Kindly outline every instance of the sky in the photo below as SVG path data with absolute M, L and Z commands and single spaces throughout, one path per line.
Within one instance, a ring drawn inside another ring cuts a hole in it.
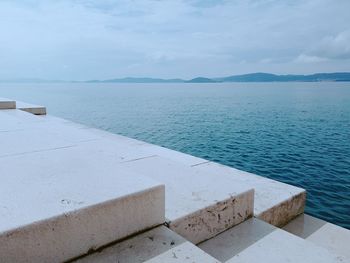
M 0 0 L 0 79 L 29 78 L 37 78 L 63 80 L 85 80 L 130 77 L 191 78 L 199 76 L 216 77 L 256 72 L 266 72 L 280 74 L 306 74 L 320 72 L 350 71 L 350 0 L 175 0 L 55 0 Z

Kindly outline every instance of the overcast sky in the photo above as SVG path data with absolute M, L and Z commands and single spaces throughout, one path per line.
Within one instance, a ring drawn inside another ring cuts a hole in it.
M 131 76 L 173 78 L 173 77 L 190 78 L 197 76 L 213 77 L 254 72 L 289 73 L 301 73 L 350 71 L 350 0 L 342 0 L 177 0 L 160 1 L 150 0 L 116 0 L 112 1 L 94 0 L 59 1 L 21 0 L 0 0 L 0 79 L 30 77 L 50 79 L 73 80 L 104 79 Z

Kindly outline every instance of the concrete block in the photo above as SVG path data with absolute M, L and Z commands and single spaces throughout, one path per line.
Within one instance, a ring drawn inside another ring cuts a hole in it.
M 16 108 L 20 110 L 25 111 L 32 114 L 37 115 L 46 115 L 47 111 L 45 106 L 41 106 L 27 103 L 19 101 L 17 101 L 16 104 Z
M 255 189 L 254 208 L 254 216 L 270 224 L 277 226 L 282 226 L 286 224 L 291 220 L 304 211 L 306 196 L 305 190 L 297 187 L 259 176 L 216 163 L 210 162 L 191 167 L 192 169 L 201 172 L 210 173 L 213 177 L 220 178 L 224 175 L 230 177 L 232 182 L 233 183 L 250 187 Z
M 62 262 L 96 249 L 107 244 L 152 227 L 164 223 L 164 186 L 156 181 L 140 175 L 131 173 L 107 160 L 88 158 L 89 152 L 79 156 L 73 154 L 65 149 L 46 152 L 37 152 L 26 155 L 19 155 L 0 158 L 0 175 L 1 179 L 0 190 L 0 248 L 1 262 Z
M 122 166 L 127 168 L 134 173 L 141 173 L 147 176 L 165 184 L 166 188 L 166 217 L 170 228 L 188 240 L 196 244 L 210 238 L 227 229 L 242 222 L 252 216 L 253 212 L 253 199 L 254 192 L 252 188 L 234 181 L 230 176 L 224 175 L 214 175 L 192 169 L 183 165 L 165 158 L 156 156 L 123 163 Z
M 123 241 L 107 247 L 100 251 L 96 252 L 74 261 L 74 263 L 90 263 L 94 262 L 107 263 L 113 263 L 117 262 L 121 263 L 162 262 L 212 262 L 218 262 L 213 258 L 206 254 L 198 248 L 166 227 L 161 226 L 148 231 Z
M 218 260 L 222 262 L 225 262 L 241 252 L 276 229 L 277 228 L 263 221 L 255 218 L 251 218 L 240 224 L 231 228 L 220 234 L 208 240 L 198 244 L 198 247 Z
M 334 254 L 323 248 L 315 245 L 307 241 L 282 230 L 277 229 L 272 232 L 250 246 L 226 262 L 229 263 L 251 263 L 255 262 L 278 263 L 284 262 L 295 263 L 308 263 L 312 262 L 323 263 L 334 263 L 349 262 L 349 260 L 344 257 Z
M 7 109 L 15 109 L 16 107 L 16 101 L 5 98 L 1 98 L 0 96 L 0 110 Z

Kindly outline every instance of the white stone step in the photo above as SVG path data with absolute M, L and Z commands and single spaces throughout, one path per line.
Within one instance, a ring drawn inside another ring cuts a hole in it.
M 212 162 L 186 154 L 171 150 L 166 148 L 136 140 L 122 136 L 95 129 L 89 129 L 87 133 L 93 132 L 98 138 L 111 139 L 119 144 L 119 146 L 109 146 L 104 151 L 112 152 L 118 155 L 120 162 L 157 156 L 164 158 L 176 163 L 181 164 L 196 170 L 210 174 L 215 177 L 224 175 L 231 177 L 231 180 L 255 189 L 255 195 L 254 216 L 274 225 L 279 226 L 283 226 L 304 210 L 306 194 L 304 189 L 299 188 L 266 178 Z M 53 129 L 63 134 L 59 127 Z M 72 134 L 72 131 L 67 131 L 66 134 Z M 78 137 L 84 137 L 79 135 Z
M 210 238 L 227 229 L 242 222 L 253 215 L 253 197 L 254 193 L 252 188 L 236 182 L 229 176 L 223 175 L 218 176 L 199 171 L 194 170 L 184 165 L 162 157 L 155 156 L 122 163 L 122 166 L 127 168 L 131 171 L 137 173 L 141 173 L 156 180 L 165 184 L 166 188 L 166 217 L 170 228 L 188 240 L 196 244 Z
M 222 262 L 225 262 L 244 250 L 276 229 L 277 228 L 261 220 L 255 218 L 251 218 L 240 224 L 231 228 L 224 232 L 208 240 L 197 245 L 204 251 L 217 259 Z
M 98 157 L 99 151 L 107 145 L 92 144 L 83 151 L 79 148 L 84 144 L 98 139 L 94 133 L 89 133 L 87 129 L 79 129 L 74 125 L 59 123 L 53 119 L 48 122 L 28 113 L 15 110 L 0 111 L 1 129 L 7 131 L 0 133 L 0 234 L 0 262 L 61 262 L 148 228 L 164 223 L 164 185 L 139 174 L 134 174 L 117 164 L 111 153 L 109 158 Z M 16 122 L 21 129 L 16 131 Z M 61 127 L 60 131 L 54 131 L 56 127 Z
M 167 211 L 169 220 L 173 222 L 172 226 L 176 227 L 178 223 L 177 219 L 197 213 L 199 213 L 191 222 L 181 219 L 179 228 L 188 228 L 188 224 L 192 224 L 193 228 L 200 229 L 203 235 L 198 242 L 208 238 L 225 229 L 242 221 L 251 215 L 252 203 L 252 192 L 244 193 L 252 188 L 238 186 L 231 180 L 226 180 L 224 175 L 219 181 L 212 176 L 204 176 L 179 163 L 163 158 L 159 158 L 148 167 L 147 175 L 155 177 L 152 169 L 160 170 L 157 179 L 167 180 L 169 187 Z M 47 116 L 43 117 L 33 116 L 28 123 L 24 122 L 21 130 L 9 132 L 0 139 L 6 147 L 0 149 L 0 157 L 42 152 L 42 162 L 49 162 L 52 157 L 46 158 L 46 152 L 55 151 L 49 154 L 59 161 L 66 156 L 82 156 L 86 159 L 105 161 L 109 160 L 112 163 L 124 163 L 124 167 L 132 166 L 131 170 L 137 169 L 138 173 L 145 174 L 144 169 L 136 168 L 144 163 L 143 159 L 154 158 L 154 152 L 150 152 L 149 148 L 158 148 L 139 141 L 93 129 L 83 126 L 71 125 L 65 121 Z M 213 222 L 209 225 L 212 229 L 202 229 L 206 222 L 194 222 L 198 219 L 206 218 L 212 221 L 219 220 L 219 222 Z M 194 186 L 189 188 L 184 192 L 182 186 L 188 178 L 193 178 Z M 241 192 L 244 196 L 228 206 L 232 209 L 225 209 L 225 202 L 231 201 L 240 196 Z M 172 175 L 165 178 L 161 175 L 168 171 L 169 164 L 172 170 Z M 183 200 L 188 200 L 187 203 L 180 202 L 181 207 L 173 207 L 178 204 L 179 194 Z M 16 114 L 14 120 L 22 119 L 21 114 Z M 212 190 L 207 190 L 208 183 L 213 184 Z M 224 209 L 220 214 L 215 214 L 217 209 Z M 209 211 L 204 212 L 206 208 L 214 209 Z M 243 203 L 242 210 L 237 209 Z M 171 189 L 180 189 L 181 192 L 175 191 Z M 161 150 L 166 153 L 166 148 Z M 204 195 L 212 195 L 208 198 Z M 232 212 L 234 206 L 236 211 Z M 32 118 L 36 122 L 31 122 Z M 203 199 L 201 195 L 208 199 Z M 195 243 L 197 240 L 192 239 Z M 181 153 L 177 156 L 181 157 Z
M 346 258 L 350 259 L 350 230 L 346 229 L 311 216 L 306 214 L 302 214 L 288 224 L 283 229 L 293 234 L 309 241 L 319 246 L 323 247 L 336 254 L 345 256 Z
M 336 251 L 331 252 L 320 246 L 313 244 L 307 240 L 302 239 L 285 231 L 268 224 L 261 220 L 254 218 L 246 221 L 220 234 L 213 238 L 199 244 L 198 247 L 215 258 L 222 262 L 312 262 L 348 262 L 349 258 L 348 256 L 341 254 Z M 325 261 L 322 261 L 323 254 Z M 305 259 L 302 258 L 305 253 Z
M 146 143 L 138 145 L 133 145 L 144 153 L 149 153 L 148 156 L 154 156 L 154 155 L 165 158 L 199 171 L 211 174 L 214 176 L 230 175 L 232 181 L 240 184 L 244 184 L 251 188 L 255 188 L 254 212 L 254 216 L 276 226 L 282 226 L 286 224 L 291 220 L 304 211 L 306 197 L 306 193 L 304 189 L 283 183 L 250 173 L 216 163 L 203 159 L 155 145 Z
M 45 106 L 36 105 L 27 103 L 20 101 L 16 101 L 16 108 L 20 110 L 25 111 L 32 114 L 37 115 L 46 115 L 47 111 Z
M 2 137 L 5 147 L 0 150 L 0 156 L 5 157 L 26 154 L 40 153 L 42 163 L 51 163 L 52 159 L 63 160 L 68 156 L 84 156 L 85 162 L 95 161 L 116 163 L 123 163 L 125 168 L 136 160 L 140 161 L 145 158 L 150 158 L 156 155 L 148 149 L 157 147 L 139 141 L 97 130 L 88 128 L 82 125 L 72 124 L 65 120 L 49 116 L 39 117 L 35 116 L 23 118 L 23 114 L 15 113 L 11 124 L 17 123 L 18 119 L 22 120 L 21 130 L 15 130 Z M 178 185 L 180 177 L 169 176 L 170 182 L 175 182 L 175 188 L 181 189 L 182 193 L 166 194 L 176 201 L 167 209 L 173 214 L 168 215 L 173 222 L 172 227 L 179 223 L 175 220 L 181 218 L 179 228 L 188 227 L 189 223 L 193 225 L 191 231 L 200 229 L 203 236 L 195 236 L 201 240 L 208 238 L 225 229 L 244 220 L 252 214 L 253 201 L 251 189 L 237 186 L 231 180 L 228 184 L 214 183 L 215 187 L 207 192 L 207 182 L 211 180 L 216 181 L 214 177 L 207 177 L 204 182 L 202 176 L 179 163 L 169 162 L 174 170 L 172 175 L 185 174 L 185 179 L 192 178 L 191 173 L 196 174 L 194 178 L 195 187 L 182 191 L 182 184 Z M 155 167 L 163 174 L 168 164 L 152 163 L 151 171 Z M 179 208 L 173 209 L 178 203 L 178 194 L 189 201 Z M 210 221 L 209 229 L 202 229 L 207 222 L 195 222 L 204 218 Z M 194 218 L 184 220 L 180 217 L 191 215 L 198 212 Z M 223 209 L 220 215 L 216 209 Z M 226 202 L 234 200 L 234 203 L 226 204 Z M 143 168 L 138 173 L 144 174 Z M 28 123 L 22 119 L 28 119 Z M 203 200 L 203 196 L 209 200 Z M 162 148 L 163 153 L 167 150 Z M 178 156 L 182 158 L 181 152 Z M 208 197 L 212 193 L 216 193 Z
M 198 172 L 203 172 L 210 173 L 213 177 L 220 178 L 223 176 L 230 177 L 232 182 L 249 187 L 254 188 L 255 192 L 254 205 L 254 216 L 270 224 L 277 226 L 282 226 L 286 224 L 291 220 L 304 211 L 306 196 L 305 190 L 297 187 L 266 178 L 216 163 L 210 162 L 193 166 L 192 169 Z
M 204 263 L 213 263 L 218 261 L 204 252 L 194 245 L 164 226 L 161 226 L 148 231 L 118 243 L 107 247 L 102 250 L 76 260 L 74 263 L 113 263 L 117 262 L 122 263 L 140 263 L 144 262 L 151 263 L 175 262 Z
M 216 163 L 211 162 L 206 160 L 158 146 L 146 143 L 138 142 L 140 143 L 129 144 L 128 152 L 138 152 L 141 158 L 156 156 L 168 159 L 196 170 L 218 176 L 227 175 L 231 176 L 231 180 L 255 189 L 255 195 L 254 216 L 276 226 L 282 226 L 286 224 L 291 220 L 304 211 L 306 197 L 306 193 L 304 189 L 259 176 Z M 126 158 L 127 161 L 132 158 Z
M 147 228 L 164 223 L 164 186 L 143 176 L 131 173 L 109 163 L 68 155 L 64 158 L 56 159 L 56 151 L 0 158 L 0 174 L 1 178 L 0 191 L 1 204 L 0 209 L 0 253 L 7 262 L 23 262 L 40 259 L 40 262 L 60 262 L 84 253 Z
M 5 98 L 1 98 L 0 96 L 0 110 L 7 109 L 15 109 L 16 107 L 16 101 L 9 99 Z
M 253 263 L 257 262 L 268 263 L 279 263 L 283 262 L 296 263 L 308 263 L 312 262 L 319 263 L 342 263 L 349 262 L 349 259 L 339 255 L 334 254 L 325 249 L 314 244 L 306 240 L 302 239 L 283 230 L 276 229 L 241 252 L 226 262 L 229 263 Z

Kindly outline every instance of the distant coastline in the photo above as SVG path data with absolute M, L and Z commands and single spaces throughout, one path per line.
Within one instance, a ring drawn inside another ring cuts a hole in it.
M 206 78 L 208 77 L 198 77 L 187 80 L 178 78 L 168 79 L 157 78 L 139 77 L 130 77 L 100 80 L 74 81 L 50 80 L 32 78 L 12 79 L 8 79 L 0 80 L 0 83 L 209 83 L 232 82 L 328 82 L 346 82 L 350 81 L 350 72 L 336 72 L 334 73 L 318 73 L 307 75 L 296 75 L 290 74 L 284 75 L 280 75 L 268 73 L 254 73 L 239 75 L 235 75 L 224 77 Z

